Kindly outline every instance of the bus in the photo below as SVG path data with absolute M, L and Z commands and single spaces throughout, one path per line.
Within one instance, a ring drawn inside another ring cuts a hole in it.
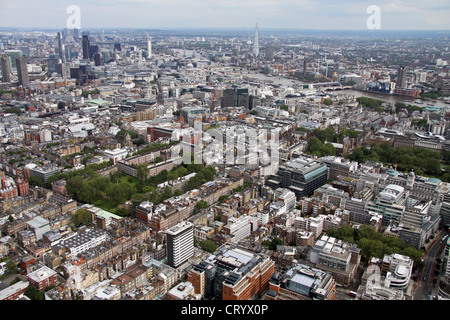
M 349 291 L 349 296 L 352 297 L 356 297 L 356 292 L 353 291 Z

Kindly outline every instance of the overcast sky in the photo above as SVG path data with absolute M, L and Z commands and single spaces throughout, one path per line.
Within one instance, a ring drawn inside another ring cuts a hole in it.
M 257 21 L 260 29 L 285 28 L 293 29 L 358 30 L 367 29 L 366 22 L 371 14 L 365 11 L 371 5 L 380 6 L 381 30 L 450 30 L 450 0 L 297 0 L 68 0 L 0 0 L 0 27 L 15 27 L 63 29 L 69 16 L 66 11 L 70 5 L 77 5 L 81 11 L 80 23 L 81 29 L 102 28 L 140 28 L 157 29 L 180 28 L 253 28 Z

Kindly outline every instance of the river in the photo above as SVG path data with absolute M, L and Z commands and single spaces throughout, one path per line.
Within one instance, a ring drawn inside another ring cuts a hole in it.
M 420 107 L 425 107 L 429 106 L 441 108 L 450 108 L 450 105 L 445 103 L 445 102 L 427 99 L 416 99 L 408 97 L 386 94 L 370 92 L 360 90 L 350 89 L 331 91 L 329 95 L 336 94 L 340 94 L 353 95 L 358 98 L 359 97 L 366 97 L 373 98 L 389 102 L 393 104 L 397 102 L 402 102 L 408 104 L 416 105 Z M 264 74 L 253 71 L 249 72 L 247 71 L 243 71 L 241 76 L 257 79 L 258 81 L 262 81 L 269 85 L 272 83 L 280 85 L 289 86 L 303 85 L 308 83 L 283 77 L 275 76 L 268 76 Z

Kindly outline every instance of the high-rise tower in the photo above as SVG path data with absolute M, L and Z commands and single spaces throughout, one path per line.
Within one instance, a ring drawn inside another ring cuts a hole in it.
M 83 35 L 82 40 L 83 60 L 84 59 L 90 59 L 90 45 L 89 36 L 87 35 Z
M 194 255 L 194 241 L 193 224 L 187 221 L 183 221 L 166 231 L 167 239 L 167 261 L 169 265 L 176 268 L 185 262 Z
M 2 73 L 2 81 L 7 83 L 11 82 L 11 74 L 9 58 L 6 54 L 4 54 L 0 56 L 0 61 Z
M 407 74 L 407 68 L 404 66 L 400 66 L 399 70 L 398 68 L 397 78 L 397 82 L 396 86 L 402 88 L 406 88 L 406 84 L 407 80 L 406 78 Z
M 255 59 L 257 59 L 259 55 L 259 32 L 258 25 L 256 22 L 254 38 L 253 49 L 253 55 Z
M 24 56 L 16 59 L 17 72 L 18 78 L 18 84 L 24 87 L 26 87 L 29 83 L 29 78 L 28 74 L 27 63 Z
M 62 63 L 66 62 L 65 61 L 65 54 L 62 43 L 61 34 L 60 32 L 57 32 L 56 40 L 57 42 L 57 47 L 59 58 L 60 58 Z
M 152 56 L 152 48 L 151 37 L 148 37 L 147 40 L 147 57 L 149 60 Z

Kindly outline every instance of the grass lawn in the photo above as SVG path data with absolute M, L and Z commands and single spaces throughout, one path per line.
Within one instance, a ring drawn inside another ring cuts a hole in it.
M 128 175 L 124 175 L 119 178 L 119 182 L 122 183 L 126 182 L 131 184 L 132 185 L 136 188 L 137 188 L 137 186 L 140 182 L 138 178 Z
M 95 206 L 110 212 L 112 213 L 116 213 L 117 208 L 118 210 L 117 206 L 114 205 L 112 201 L 104 198 L 103 198 L 96 200 L 94 204 Z

